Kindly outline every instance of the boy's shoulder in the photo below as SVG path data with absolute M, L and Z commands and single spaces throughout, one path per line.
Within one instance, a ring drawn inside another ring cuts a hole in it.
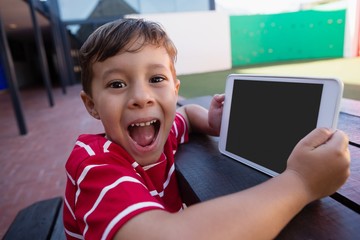
M 81 134 L 78 138 L 72 151 L 66 163 L 66 168 L 69 173 L 73 176 L 78 172 L 79 168 L 84 168 L 91 165 L 111 164 L 112 162 L 116 162 L 117 164 L 127 166 L 131 166 L 131 156 L 122 148 L 118 145 L 111 142 L 110 140 L 106 139 L 105 134 Z
M 75 145 L 73 149 L 72 154 L 82 155 L 86 158 L 87 157 L 93 156 L 104 152 L 108 152 L 108 147 L 110 146 L 111 142 L 112 141 L 107 140 L 105 136 L 105 134 L 83 134 L 78 137 L 78 138 L 75 143 Z
M 108 141 L 105 135 L 105 133 L 100 133 L 98 134 L 83 134 L 79 135 L 78 139 L 77 140 L 88 144 L 99 143 L 105 142 Z

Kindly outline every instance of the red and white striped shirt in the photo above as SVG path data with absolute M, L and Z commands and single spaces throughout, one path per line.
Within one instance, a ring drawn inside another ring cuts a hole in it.
M 184 118 L 177 113 L 162 154 L 159 160 L 153 165 L 142 167 L 120 146 L 106 139 L 103 134 L 95 135 L 81 135 L 78 139 L 74 148 L 66 164 L 67 182 L 63 216 L 66 235 L 68 239 L 112 239 L 121 226 L 138 214 L 153 209 L 161 209 L 171 212 L 176 212 L 182 210 L 182 203 L 179 193 L 175 175 L 174 155 L 177 149 L 178 144 L 188 141 L 188 131 Z

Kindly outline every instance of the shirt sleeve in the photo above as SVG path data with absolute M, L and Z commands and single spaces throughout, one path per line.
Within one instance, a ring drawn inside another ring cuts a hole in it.
M 176 114 L 173 125 L 171 129 L 171 133 L 174 134 L 178 145 L 179 144 L 180 144 L 188 142 L 188 135 L 189 135 L 188 131 L 188 127 L 186 122 L 184 118 L 180 113 L 176 113 Z
M 84 239 L 112 239 L 118 230 L 131 218 L 143 212 L 153 209 L 165 209 L 149 192 L 147 188 L 131 167 L 118 166 L 115 164 L 95 164 L 84 166 L 78 173 L 74 180 L 73 189 L 69 188 L 69 194 L 66 194 L 66 211 L 64 208 L 64 213 L 66 213 L 65 226 L 67 235 L 75 234 L 82 235 Z M 76 226 L 78 232 L 71 230 L 72 225 L 71 221 L 76 222 Z M 96 160 L 94 155 L 93 160 Z

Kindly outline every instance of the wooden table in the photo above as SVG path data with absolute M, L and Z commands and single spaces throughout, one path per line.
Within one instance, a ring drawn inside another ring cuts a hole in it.
M 339 239 L 343 240 L 352 239 L 360 239 L 360 137 L 360 102 L 348 100 L 344 100 L 342 111 L 340 115 L 339 128 L 348 133 L 350 138 L 350 149 L 352 157 L 351 169 L 352 174 L 344 186 L 334 195 L 314 202 L 305 207 L 283 230 L 276 239 Z M 268 176 L 231 159 L 221 154 L 218 150 L 218 138 L 201 135 L 192 135 L 189 143 L 181 145 L 176 155 L 176 166 L 180 188 L 185 203 L 189 205 L 246 189 L 268 180 Z M 62 211 L 63 201 L 62 196 L 35 203 L 19 212 L 3 239 L 52 239 L 65 240 L 62 218 Z M 207 96 L 198 98 L 181 101 L 178 104 L 197 103 L 208 108 L 211 97 Z
M 351 176 L 342 188 L 341 188 L 333 195 L 311 203 L 302 210 L 283 230 L 277 238 L 278 239 L 360 239 L 360 102 L 344 99 L 342 104 L 338 127 L 349 135 L 350 143 L 351 161 Z M 189 205 L 246 189 L 268 180 L 270 177 L 262 173 L 221 154 L 218 149 L 218 138 L 194 134 L 190 136 L 189 143 L 181 145 L 176 155 L 176 167 L 183 198 L 184 202 Z M 197 103 L 208 108 L 211 98 L 210 96 L 196 98 L 179 101 L 179 105 L 191 103 Z

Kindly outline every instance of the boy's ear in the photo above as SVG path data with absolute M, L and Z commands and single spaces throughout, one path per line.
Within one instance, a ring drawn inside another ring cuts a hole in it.
M 177 95 L 178 95 L 180 87 L 180 83 L 181 83 L 179 79 L 176 79 L 175 84 L 175 91 Z
M 83 91 L 81 91 L 80 95 L 83 102 L 89 114 L 96 119 L 100 119 L 100 117 L 97 111 L 96 110 L 95 105 L 91 97 Z

